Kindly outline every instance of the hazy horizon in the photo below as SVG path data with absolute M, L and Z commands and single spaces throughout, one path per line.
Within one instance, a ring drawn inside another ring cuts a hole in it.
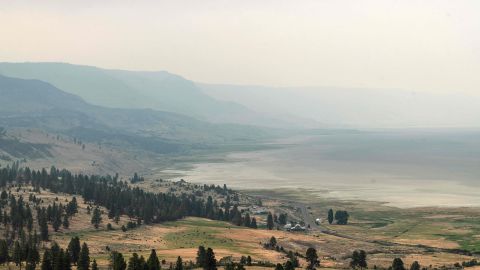
M 349 88 L 401 89 L 434 93 L 465 93 L 479 95 L 480 80 L 477 75 L 480 65 L 480 41 L 477 34 L 480 26 L 479 3 L 475 1 L 364 1 L 360 3 L 349 1 L 305 1 L 301 6 L 292 1 L 251 1 L 245 2 L 203 1 L 137 1 L 133 4 L 129 1 L 31 1 L 5 1 L 0 9 L 0 23 L 4 25 L 0 47 L 0 61 L 63 62 L 92 65 L 107 68 L 134 70 L 163 70 L 183 76 L 196 82 L 275 86 L 327 86 Z

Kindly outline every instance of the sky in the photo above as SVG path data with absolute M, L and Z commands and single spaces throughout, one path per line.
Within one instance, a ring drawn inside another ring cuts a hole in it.
M 266 0 L 217 1 L 213 0 L 172 1 L 72 0 L 0 0 L 0 61 L 18 62 L 31 61 L 53 61 L 132 70 L 165 70 L 198 82 L 279 86 L 323 86 L 402 89 L 431 92 L 458 92 L 480 96 L 480 1 L 443 0 L 415 1 L 304 0 L 300 1 Z

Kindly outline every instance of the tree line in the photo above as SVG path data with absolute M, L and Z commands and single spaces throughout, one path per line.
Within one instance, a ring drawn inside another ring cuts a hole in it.
M 230 195 L 231 191 L 226 188 L 217 187 L 213 189 L 223 194 L 227 193 L 226 200 L 220 204 L 210 196 L 206 200 L 193 194 L 186 194 L 176 195 L 172 193 L 157 193 L 149 192 L 137 187 L 132 187 L 126 182 L 118 180 L 118 176 L 105 176 L 74 174 L 67 170 L 59 170 L 52 166 L 49 172 L 45 169 L 35 171 L 28 168 L 20 168 L 16 162 L 15 165 L 0 169 L 0 187 L 5 187 L 9 184 L 14 183 L 32 185 L 35 191 L 42 189 L 47 189 L 54 193 L 65 193 L 73 195 L 80 195 L 84 200 L 106 208 L 109 218 L 118 220 L 121 215 L 127 215 L 132 219 L 137 219 L 139 224 L 148 224 L 176 220 L 188 216 L 202 217 L 217 220 L 227 221 L 239 226 L 245 226 L 253 228 L 257 227 L 256 219 L 250 217 L 248 213 L 243 216 L 237 205 L 231 203 Z M 53 221 L 58 225 L 58 211 Z

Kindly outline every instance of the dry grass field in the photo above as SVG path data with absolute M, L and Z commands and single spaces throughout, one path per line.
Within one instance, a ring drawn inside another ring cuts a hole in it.
M 367 228 L 364 221 L 353 217 L 351 225 L 343 226 L 328 226 L 328 228 L 342 234 L 341 236 L 322 233 L 318 230 L 295 233 L 277 230 L 253 229 L 235 226 L 225 222 L 189 217 L 178 221 L 152 225 L 145 225 L 123 232 L 120 228 L 130 220 L 124 215 L 117 224 L 107 218 L 107 211 L 103 208 L 102 223 L 99 229 L 95 229 L 90 223 L 91 216 L 87 212 L 87 205 L 78 197 L 79 211 L 71 220 L 69 229 L 61 229 L 57 232 L 51 231 L 51 239 L 65 248 L 72 236 L 79 236 L 82 242 L 87 242 L 90 248 L 91 257 L 96 259 L 101 267 L 107 267 L 110 251 L 115 250 L 123 253 L 127 258 L 134 252 L 147 257 L 151 249 L 156 249 L 160 259 L 165 259 L 167 265 L 175 260 L 177 256 L 182 256 L 184 261 L 195 260 L 196 252 L 199 245 L 213 248 L 216 254 L 217 260 L 227 256 L 232 256 L 237 260 L 243 255 L 250 255 L 254 261 L 267 261 L 275 263 L 287 261 L 285 253 L 263 248 L 263 244 L 275 235 L 279 246 L 303 254 L 308 247 L 315 247 L 321 259 L 322 267 L 333 268 L 348 268 L 349 256 L 354 249 L 365 249 L 368 253 L 368 262 L 371 267 L 376 266 L 389 267 L 394 257 L 401 257 L 408 266 L 414 261 L 419 261 L 421 265 L 434 267 L 451 266 L 457 262 L 467 261 L 473 258 L 448 252 L 436 251 L 428 251 L 417 244 L 447 248 L 456 248 L 459 244 L 453 240 L 443 241 L 439 238 L 435 238 L 418 228 L 411 228 L 412 232 L 400 237 L 391 236 L 393 230 L 398 229 Z M 37 197 L 42 199 L 44 205 L 49 204 L 70 201 L 73 196 L 42 191 Z M 265 200 L 265 205 L 274 211 L 280 207 L 286 207 L 288 204 Z M 399 244 L 388 245 L 372 242 L 376 239 L 387 239 Z M 27 197 L 31 191 L 26 187 L 12 193 Z M 455 231 L 445 224 L 434 230 L 442 230 L 444 225 L 450 229 L 452 233 L 464 233 L 460 229 Z M 446 217 L 430 215 L 427 219 L 435 221 Z M 107 230 L 107 223 L 112 223 L 113 230 Z M 306 266 L 305 260 L 300 259 L 301 265 Z M 309 211 L 315 211 L 313 207 Z

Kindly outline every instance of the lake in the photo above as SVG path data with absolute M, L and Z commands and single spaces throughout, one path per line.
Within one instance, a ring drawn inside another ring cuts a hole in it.
M 238 152 L 229 154 L 220 162 L 208 162 L 193 164 L 192 170 L 168 171 L 182 174 L 187 181 L 222 185 L 226 182 L 230 187 L 242 189 L 307 188 L 322 197 L 351 200 L 357 199 L 379 201 L 399 207 L 442 206 L 450 207 L 465 206 L 480 206 L 480 132 L 473 130 L 391 130 L 381 131 L 344 132 L 340 131 L 304 136 L 298 136 L 273 142 L 279 147 L 275 149 L 249 152 Z

